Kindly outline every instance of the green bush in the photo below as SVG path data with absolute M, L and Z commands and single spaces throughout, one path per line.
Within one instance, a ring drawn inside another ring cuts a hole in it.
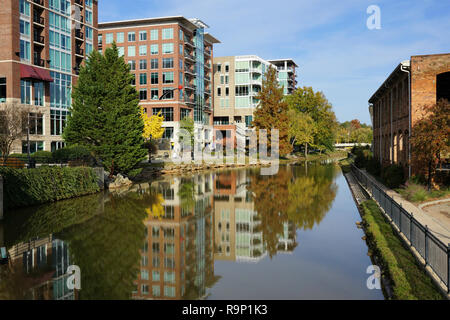
M 382 178 L 385 185 L 390 188 L 397 188 L 404 184 L 406 181 L 404 173 L 404 169 L 402 166 L 395 164 L 383 168 L 382 173 Z
M 366 167 L 369 160 L 373 157 L 372 153 L 369 148 L 365 147 L 354 147 L 352 151 L 352 152 L 355 156 L 355 159 L 354 164 L 359 168 L 364 168 Z
M 366 168 L 368 172 L 374 176 L 380 176 L 381 174 L 381 165 L 379 161 L 373 157 L 372 157 L 367 161 L 366 166 Z
M 47 151 L 37 151 L 31 155 L 31 158 L 37 162 L 35 163 L 44 164 L 48 164 L 53 163 L 53 155 L 51 152 Z
M 15 158 L 25 162 L 28 162 L 28 155 L 26 154 L 11 154 L 7 157 L 10 158 Z
M 75 160 L 87 159 L 91 157 L 91 153 L 90 152 L 87 148 L 80 146 L 71 146 L 73 147 L 68 147 L 57 150 L 53 153 L 53 158 L 58 162 L 72 161 Z
M 100 190 L 95 173 L 92 168 L 71 168 L 49 167 L 46 166 L 35 169 L 24 169 L 0 168 L 0 174 L 4 179 L 4 194 L 5 208 L 9 209 L 13 208 L 36 205 L 54 201 L 76 197 L 97 192 Z

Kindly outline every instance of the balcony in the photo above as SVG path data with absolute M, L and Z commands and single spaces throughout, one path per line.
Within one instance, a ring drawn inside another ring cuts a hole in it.
M 211 78 L 207 75 L 205 75 L 204 78 L 204 80 L 210 82 L 211 80 Z
M 191 90 L 195 91 L 193 90 L 196 90 L 196 85 L 192 83 L 186 83 L 185 85 L 185 89 Z
M 188 74 L 192 76 L 196 76 L 196 71 L 193 69 L 185 67 L 184 69 L 186 74 Z
M 195 62 L 195 56 L 190 54 L 186 51 L 185 50 L 184 55 L 185 59 L 191 60 L 191 61 Z
M 83 41 L 84 40 L 84 36 L 83 32 L 82 32 L 78 29 L 76 29 L 75 32 L 75 37 Z
M 206 55 L 211 56 L 211 52 L 212 53 L 210 49 L 205 49 L 204 52 Z
M 33 0 L 33 3 L 37 4 L 41 6 L 44 6 L 44 0 Z
M 211 89 L 205 89 L 204 92 L 209 95 L 211 95 Z
M 45 19 L 42 17 L 34 15 L 33 18 L 33 22 L 38 25 L 41 25 L 43 28 L 45 25 Z
M 185 103 L 188 104 L 194 105 L 196 104 L 195 99 L 190 99 L 192 98 L 185 97 L 184 100 Z
M 83 56 L 84 58 L 84 50 L 81 48 L 77 48 L 76 47 L 75 54 L 79 56 Z
M 192 47 L 195 48 L 195 46 L 194 42 L 186 37 L 184 38 L 184 42 L 187 46 L 188 45 Z
M 209 63 L 205 63 L 204 65 L 205 69 L 207 69 L 211 70 L 211 64 Z
M 39 57 L 34 57 L 34 65 L 41 67 L 45 67 L 45 61 Z
M 74 0 L 75 4 L 79 5 L 79 6 L 83 7 L 83 0 L 75 0 L 75 2 Z
M 45 45 L 45 38 L 43 36 L 35 35 L 34 36 L 34 43 L 36 44 Z

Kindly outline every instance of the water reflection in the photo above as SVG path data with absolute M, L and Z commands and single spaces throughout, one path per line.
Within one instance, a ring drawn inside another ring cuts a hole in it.
M 335 178 L 339 171 L 334 165 L 315 165 L 308 167 L 303 166 L 283 167 L 277 176 L 260 176 L 258 169 L 212 172 L 186 177 L 167 178 L 148 184 L 135 185 L 132 191 L 96 195 L 8 213 L 4 231 L 4 241 L 10 256 L 9 265 L 1 267 L 0 299 L 203 299 L 208 297 L 209 291 L 221 278 L 213 272 L 215 261 L 257 263 L 266 257 L 271 258 L 279 254 L 292 254 L 299 244 L 297 229 L 311 230 L 319 224 L 328 212 L 337 192 Z M 70 265 L 78 265 L 81 270 L 82 291 L 68 290 L 66 269 Z

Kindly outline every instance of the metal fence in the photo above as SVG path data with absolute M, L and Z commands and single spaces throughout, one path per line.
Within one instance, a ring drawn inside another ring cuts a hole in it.
M 380 206 L 404 236 L 408 239 L 410 246 L 416 249 L 416 250 L 425 261 L 425 266 L 429 265 L 436 275 L 443 283 L 446 287 L 449 294 L 450 292 L 450 244 L 446 245 L 429 231 L 427 226 L 424 226 L 414 218 L 413 214 L 408 212 L 391 197 L 384 192 L 372 179 L 354 165 L 352 165 L 352 171 L 355 176 L 370 195 Z

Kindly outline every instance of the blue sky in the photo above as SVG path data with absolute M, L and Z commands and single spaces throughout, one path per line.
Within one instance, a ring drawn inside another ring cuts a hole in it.
M 339 121 L 359 119 L 363 122 L 370 123 L 367 101 L 385 79 L 401 61 L 406 60 L 412 55 L 450 53 L 450 0 L 399 0 L 395 1 L 351 0 L 200 0 L 99 0 L 99 22 L 166 16 L 182 15 L 188 18 L 199 18 L 210 26 L 209 32 L 223 42 L 215 46 L 215 56 L 255 54 L 265 59 L 292 58 L 299 64 L 298 80 L 300 86 L 311 86 L 318 91 L 323 91 L 332 104 Z M 378 5 L 381 10 L 381 30 L 369 30 L 365 24 L 369 16 L 366 11 L 369 5 Z

